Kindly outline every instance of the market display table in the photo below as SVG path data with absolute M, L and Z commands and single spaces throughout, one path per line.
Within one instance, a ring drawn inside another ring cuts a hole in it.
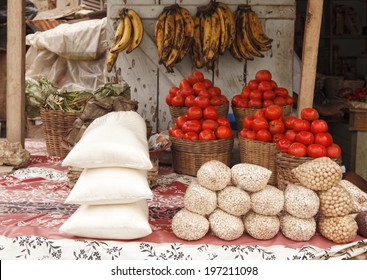
M 149 220 L 154 232 L 147 237 L 136 240 L 96 240 L 72 236 L 60 233 L 59 228 L 74 212 L 80 206 L 63 203 L 70 192 L 67 181 L 67 168 L 61 166 L 62 158 L 47 156 L 44 141 L 27 139 L 25 148 L 30 151 L 32 155 L 30 165 L 26 168 L 17 170 L 10 175 L 0 177 L 0 259 L 128 259 L 147 259 L 160 260 L 173 259 L 181 260 L 192 259 L 199 260 L 222 259 L 267 259 L 271 260 L 286 259 L 347 259 L 367 254 L 367 240 L 359 236 L 351 243 L 339 245 L 327 240 L 319 235 L 314 236 L 309 242 L 295 242 L 286 238 L 280 233 L 272 240 L 262 241 L 254 239 L 245 234 L 240 238 L 229 243 L 209 234 L 199 241 L 189 242 L 177 238 L 171 231 L 171 219 L 183 206 L 183 198 L 187 186 L 194 177 L 178 175 L 174 173 L 171 166 L 161 166 L 158 182 L 153 188 L 154 198 L 148 202 L 150 211 Z

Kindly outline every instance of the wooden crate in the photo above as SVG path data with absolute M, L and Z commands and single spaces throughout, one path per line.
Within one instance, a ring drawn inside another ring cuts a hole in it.
M 362 131 L 367 131 L 367 109 L 362 109 L 352 108 L 350 109 L 349 124 L 349 129 L 353 131 L 357 131 L 355 130 Z

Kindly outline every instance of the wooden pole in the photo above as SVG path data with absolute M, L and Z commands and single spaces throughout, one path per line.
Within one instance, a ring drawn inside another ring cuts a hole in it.
M 24 148 L 25 128 L 25 95 L 24 91 L 25 85 L 25 1 L 21 0 L 14 0 L 10 1 L 7 1 L 7 78 L 6 89 L 7 89 L 6 100 L 7 104 L 6 133 L 7 139 L 11 142 L 20 142 Z
M 317 66 L 317 61 L 319 41 L 322 18 L 323 4 L 323 0 L 308 0 L 305 24 L 305 28 L 303 45 L 302 60 L 301 74 L 300 93 L 298 99 L 298 117 L 302 109 L 308 107 L 312 107 L 315 87 L 316 72 Z

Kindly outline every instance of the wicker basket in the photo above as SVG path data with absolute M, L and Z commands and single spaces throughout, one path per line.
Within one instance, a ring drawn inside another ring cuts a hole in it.
M 277 183 L 277 174 L 275 157 L 277 152 L 276 147 L 276 143 L 259 141 L 255 140 L 250 140 L 239 136 L 239 141 L 240 159 L 241 163 L 247 163 L 259 165 L 272 171 L 271 177 L 268 182 L 271 185 L 275 186 Z
M 41 107 L 41 118 L 44 128 L 44 135 L 46 143 L 47 151 L 50 156 L 64 157 L 68 154 L 69 150 L 62 145 L 63 139 L 66 135 L 69 129 L 71 129 L 74 122 L 82 113 L 74 113 L 66 112 L 58 110 L 49 110 Z
M 186 115 L 188 108 L 189 107 L 179 107 L 169 106 L 169 108 L 172 120 L 172 123 L 174 123 L 176 119 L 180 116 Z M 216 108 L 219 116 L 227 117 L 229 109 L 229 103 L 228 103 L 217 106 L 214 106 L 214 108 Z
M 313 158 L 307 157 L 299 157 L 290 155 L 286 153 L 277 151 L 275 158 L 276 159 L 277 173 L 277 185 L 279 189 L 284 190 L 288 184 L 300 184 L 299 180 L 295 177 L 291 170 L 308 161 L 313 160 Z M 342 163 L 342 158 L 332 159 L 341 166 Z
M 253 116 L 258 109 L 254 108 L 240 108 L 233 106 L 232 107 L 233 113 L 235 117 L 237 126 L 237 130 L 240 131 L 243 129 L 243 120 L 247 115 Z M 291 114 L 292 110 L 292 106 L 291 105 L 287 105 L 282 107 L 283 114 L 284 116 L 288 116 Z
M 171 148 L 172 152 L 173 166 L 176 173 L 188 175 L 192 176 L 196 176 L 197 172 L 201 165 L 208 161 L 213 160 L 217 160 L 222 162 L 229 166 L 231 162 L 231 154 L 234 142 L 234 138 L 223 139 L 206 141 L 196 140 L 187 140 L 170 137 L 172 144 Z

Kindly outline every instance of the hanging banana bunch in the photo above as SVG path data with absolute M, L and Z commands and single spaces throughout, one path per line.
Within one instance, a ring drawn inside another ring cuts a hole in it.
M 252 60 L 256 57 L 265 57 L 262 53 L 267 51 L 271 49 L 271 44 L 273 40 L 266 35 L 263 29 L 259 18 L 249 5 L 239 5 L 235 13 L 236 31 L 236 36 L 234 44 L 231 46 L 230 51 L 233 57 L 240 61 L 243 59 Z
M 137 12 L 131 9 L 124 8 L 120 13 L 120 18 L 117 27 L 115 31 L 114 39 L 107 55 L 106 63 L 107 65 L 107 71 L 111 72 L 114 65 L 117 59 L 119 53 L 125 50 L 128 55 L 130 53 L 139 46 L 142 40 L 144 32 L 144 27 L 141 19 Z
M 159 15 L 155 25 L 154 34 L 157 47 L 157 51 L 159 59 L 159 63 L 164 65 L 169 73 L 173 72 L 173 66 L 181 61 L 189 51 L 193 42 L 194 28 L 194 21 L 188 10 L 176 4 L 164 8 L 161 14 Z
M 196 68 L 201 68 L 205 66 L 209 69 L 212 69 L 215 62 L 218 59 L 219 55 L 223 55 L 226 50 L 232 45 L 235 39 L 235 34 L 236 30 L 234 17 L 232 12 L 226 4 L 212 0 L 208 5 L 204 6 L 198 7 L 196 15 L 194 19 L 195 24 L 194 27 L 194 42 L 192 48 L 192 59 Z

